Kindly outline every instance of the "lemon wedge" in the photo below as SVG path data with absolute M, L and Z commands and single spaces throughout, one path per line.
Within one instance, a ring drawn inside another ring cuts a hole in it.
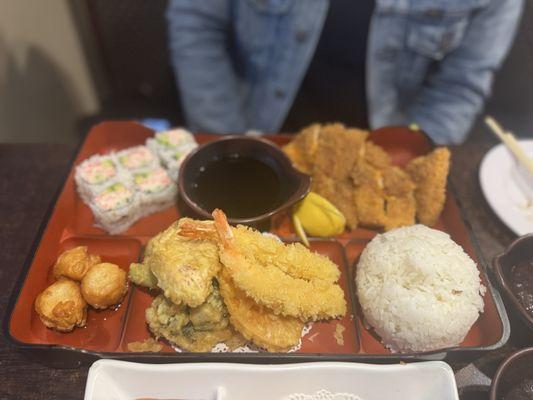
M 308 241 L 305 233 L 318 237 L 328 237 L 343 233 L 346 222 L 344 215 L 332 204 L 327 200 L 314 192 L 310 192 L 305 198 L 294 206 L 293 211 L 293 222 L 296 232 L 305 244 L 308 245 Z

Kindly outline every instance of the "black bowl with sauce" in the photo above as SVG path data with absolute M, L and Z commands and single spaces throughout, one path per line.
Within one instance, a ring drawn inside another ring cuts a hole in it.
M 514 310 L 523 320 L 529 328 L 533 330 L 533 234 L 528 234 L 517 239 L 508 247 L 504 253 L 495 257 L 493 261 L 494 272 L 499 285 L 509 299 L 513 306 Z
M 520 400 L 531 399 L 533 396 L 533 348 L 525 348 L 512 354 L 501 363 L 492 381 L 490 393 L 490 400 Z
M 256 227 L 268 225 L 271 217 L 291 206 L 305 197 L 310 189 L 311 177 L 296 170 L 288 158 L 277 145 L 265 139 L 245 136 L 224 136 L 219 139 L 204 144 L 188 155 L 181 165 L 178 181 L 179 195 L 182 204 L 180 208 L 185 214 L 209 220 L 214 207 L 222 209 L 226 214 L 230 223 L 251 225 Z

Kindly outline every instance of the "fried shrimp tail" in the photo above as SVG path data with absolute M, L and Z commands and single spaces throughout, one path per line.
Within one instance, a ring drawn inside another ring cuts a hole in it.
M 201 221 L 185 218 L 180 221 L 178 235 L 195 239 L 211 240 L 215 240 L 217 237 L 217 232 L 212 221 Z

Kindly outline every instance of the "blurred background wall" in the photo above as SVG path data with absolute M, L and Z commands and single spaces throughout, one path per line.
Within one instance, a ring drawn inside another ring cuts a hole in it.
M 183 123 L 178 94 L 168 57 L 164 14 L 167 0 L 0 0 L 0 142 L 78 142 L 93 123 L 106 119 L 138 119 L 152 117 L 169 119 L 173 125 Z M 533 1 L 527 0 L 517 40 L 494 85 L 494 94 L 487 105 L 487 111 L 496 116 L 505 126 L 519 134 L 532 136 L 533 125 Z M 485 134 L 486 130 L 476 129 L 476 134 Z
M 74 19 L 69 0 L 55 0 L 51 1 L 33 0 L 16 1 L 10 0 L 0 0 L 0 141 L 58 141 L 67 142 L 76 140 L 75 129 L 80 116 L 96 114 L 100 111 L 100 100 L 96 90 L 94 79 L 89 69 L 88 56 L 81 43 L 78 26 Z

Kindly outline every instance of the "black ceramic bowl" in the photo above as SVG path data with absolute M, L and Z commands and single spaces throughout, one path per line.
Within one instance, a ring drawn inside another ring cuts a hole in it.
M 513 312 L 519 315 L 529 328 L 533 331 L 533 314 L 527 311 L 518 298 L 513 288 L 511 280 L 511 274 L 514 268 L 519 264 L 533 261 L 533 234 L 528 234 L 517 239 L 508 247 L 504 253 L 495 257 L 493 261 L 493 268 L 497 281 L 499 285 L 513 305 Z M 533 276 L 533 267 L 530 272 Z
M 271 217 L 291 206 L 305 197 L 310 189 L 311 177 L 296 170 L 289 159 L 277 145 L 265 139 L 245 136 L 224 136 L 219 139 L 207 143 L 199 147 L 188 155 L 181 165 L 178 180 L 179 197 L 185 207 L 185 214 L 204 219 L 211 219 L 211 210 L 201 205 L 205 203 L 194 188 L 195 183 L 198 178 L 199 171 L 203 170 L 214 160 L 226 157 L 242 157 L 251 158 L 266 164 L 275 174 L 279 182 L 279 191 L 278 200 L 268 209 L 257 215 L 237 218 L 228 215 L 229 222 L 233 224 L 243 224 L 255 226 L 260 226 L 269 222 Z
M 527 348 L 518 351 L 512 354 L 506 359 L 502 363 L 499 367 L 492 381 L 490 393 L 490 400 L 521 399 L 529 399 L 533 394 L 533 348 Z

